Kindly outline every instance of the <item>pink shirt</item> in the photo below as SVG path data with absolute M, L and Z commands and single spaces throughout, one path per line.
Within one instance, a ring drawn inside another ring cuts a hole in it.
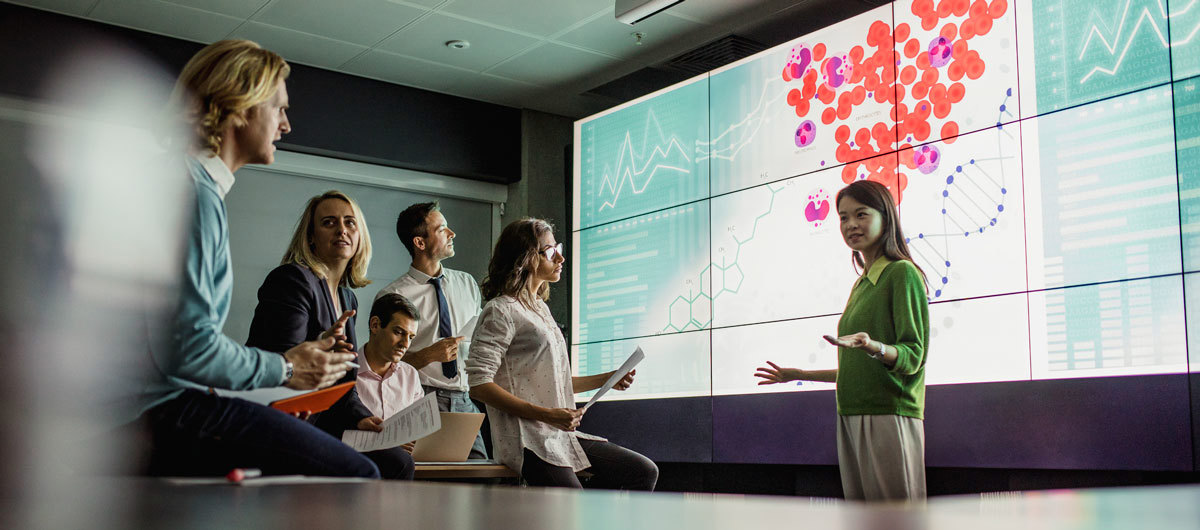
M 390 416 L 401 410 L 425 396 L 417 370 L 406 362 L 393 363 L 386 373 L 381 376 L 372 371 L 363 354 L 360 353 L 357 361 L 360 366 L 357 376 L 356 388 L 362 403 L 375 415 L 385 420 Z

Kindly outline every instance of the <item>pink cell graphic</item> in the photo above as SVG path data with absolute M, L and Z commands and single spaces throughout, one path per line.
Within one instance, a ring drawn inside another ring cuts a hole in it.
M 808 195 L 808 202 L 805 209 L 805 217 L 808 222 L 812 223 L 814 227 L 820 227 L 828 217 L 831 210 L 830 199 L 830 195 L 823 188 L 819 188 Z
M 816 134 L 816 128 L 815 123 L 811 120 L 805 120 L 800 124 L 795 133 L 795 145 L 798 147 L 806 147 L 814 142 Z
M 844 55 L 839 57 L 830 57 L 823 65 L 823 72 L 825 84 L 831 89 L 835 89 L 841 86 L 846 82 L 850 75 L 852 70 L 852 66 L 847 57 Z
M 913 149 L 913 161 L 919 171 L 923 174 L 929 174 L 938 169 L 941 159 L 940 152 L 935 146 L 927 145 L 923 145 Z
M 940 68 L 951 62 L 953 58 L 953 49 L 952 42 L 944 36 L 939 36 L 930 41 L 928 54 L 931 67 Z
M 790 77 L 790 79 L 800 79 L 804 75 L 811 63 L 812 59 L 811 51 L 806 47 L 802 45 L 792 49 L 788 62 L 785 68 L 785 77 Z

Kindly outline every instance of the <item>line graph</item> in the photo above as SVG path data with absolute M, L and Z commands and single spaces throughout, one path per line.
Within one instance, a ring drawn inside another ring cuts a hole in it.
M 579 206 L 580 229 L 619 220 L 701 199 L 708 193 L 709 163 L 697 161 L 697 151 L 704 155 L 702 143 L 708 142 L 708 83 L 702 79 L 615 108 L 579 126 L 580 163 L 577 175 L 580 183 Z
M 1168 7 L 1167 0 L 1046 0 L 1034 3 L 1034 37 L 1037 113 L 1044 113 L 1131 92 L 1169 81 L 1171 74 L 1170 50 L 1191 41 L 1186 32 L 1168 30 L 1169 25 L 1178 23 L 1196 9 L 1196 0 L 1180 0 L 1180 5 Z
M 710 141 L 700 143 L 697 147 L 697 162 L 709 159 L 729 161 L 735 160 L 744 148 L 752 144 L 765 124 L 778 110 L 774 105 L 786 96 L 786 92 L 776 87 L 784 82 L 777 76 L 771 76 L 762 81 L 762 88 L 754 106 L 743 119 L 730 125 L 723 131 L 713 137 Z
M 611 166 L 605 165 L 600 184 L 597 191 L 602 200 L 600 211 L 610 208 L 615 208 L 623 190 L 628 187 L 632 194 L 642 194 L 660 170 L 675 172 L 682 178 L 692 174 L 692 160 L 679 138 L 665 133 L 655 114 L 652 110 L 647 113 L 645 126 L 642 133 L 641 152 L 633 146 L 632 131 L 626 131 L 615 161 Z M 652 127 L 657 134 L 653 148 L 648 147 L 652 144 L 650 135 Z M 670 160 L 671 153 L 676 153 L 680 160 Z M 641 179 L 641 185 L 637 184 L 637 179 Z M 647 155 L 646 150 L 652 151 Z
M 1143 6 L 1138 10 L 1131 30 L 1126 34 L 1125 29 L 1130 19 L 1130 13 L 1134 0 L 1127 0 L 1121 12 L 1115 33 L 1110 30 L 1106 32 L 1100 29 L 1100 25 L 1108 26 L 1095 10 L 1089 13 L 1089 21 L 1095 20 L 1087 31 L 1087 36 L 1082 45 L 1076 61 L 1083 61 L 1094 39 L 1098 39 L 1099 45 L 1110 55 L 1117 56 L 1111 68 L 1096 65 L 1081 78 L 1079 83 L 1086 83 L 1094 74 L 1116 75 L 1138 36 L 1141 34 L 1143 26 L 1148 25 L 1147 31 L 1151 31 L 1163 48 L 1187 45 L 1200 30 L 1199 24 L 1185 35 L 1171 39 L 1169 46 L 1165 26 L 1160 28 L 1160 20 L 1164 26 L 1170 19 L 1186 15 L 1195 5 L 1198 0 L 1191 0 L 1179 10 L 1169 14 L 1163 0 L 1159 0 L 1155 2 L 1160 19 L 1156 17 L 1149 6 Z

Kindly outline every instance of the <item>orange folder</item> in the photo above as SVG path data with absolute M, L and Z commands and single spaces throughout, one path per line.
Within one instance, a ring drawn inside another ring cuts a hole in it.
M 355 380 L 323 389 L 271 402 L 268 406 L 287 413 L 298 413 L 306 411 L 313 413 L 325 411 L 350 390 L 355 384 Z

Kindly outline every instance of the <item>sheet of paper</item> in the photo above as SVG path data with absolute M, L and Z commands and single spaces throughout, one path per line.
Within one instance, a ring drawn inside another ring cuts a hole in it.
M 605 394 L 630 371 L 646 357 L 639 345 L 630 356 L 597 391 L 583 408 L 587 409 L 601 397 Z
M 431 393 L 383 421 L 381 432 L 354 430 L 344 430 L 342 441 L 359 452 L 365 452 L 393 448 L 424 437 L 440 429 L 441 423 L 435 393 Z
M 465 341 L 470 341 L 475 327 L 476 327 L 478 319 L 478 315 L 477 315 L 469 320 L 463 325 L 459 327 L 458 332 L 456 336 L 463 336 Z

